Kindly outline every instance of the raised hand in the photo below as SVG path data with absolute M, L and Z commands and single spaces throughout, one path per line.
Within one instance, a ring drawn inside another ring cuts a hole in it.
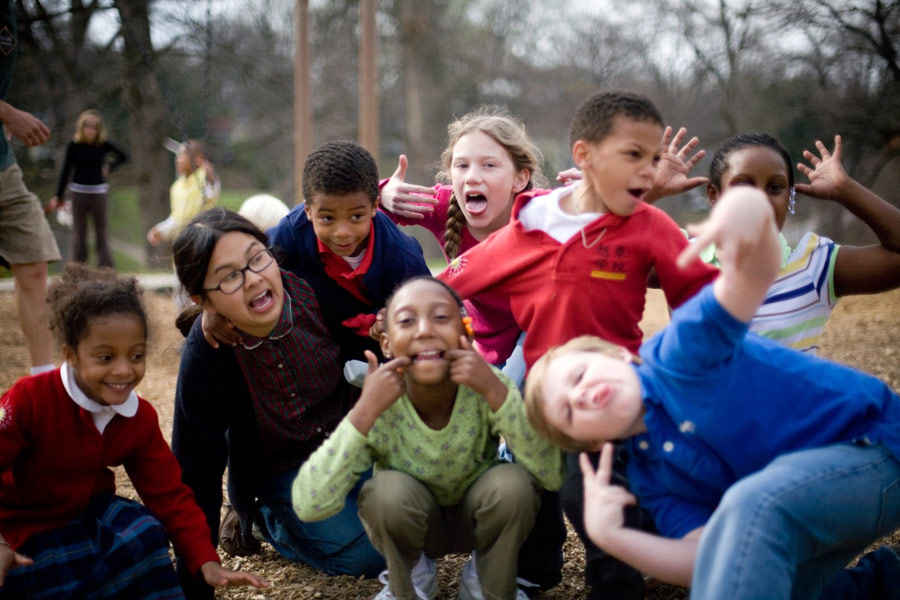
M 468 387 L 484 398 L 494 411 L 498 410 L 505 400 L 508 392 L 506 385 L 499 379 L 481 355 L 473 348 L 471 343 L 465 335 L 460 335 L 460 348 L 446 351 L 445 356 L 450 362 L 450 377 L 454 383 Z
M 407 356 L 396 357 L 379 366 L 377 358 L 371 351 L 366 350 L 365 355 L 368 365 L 367 373 L 360 398 L 351 410 L 347 417 L 357 430 L 363 435 L 367 435 L 380 415 L 405 393 L 405 378 L 404 369 L 411 364 L 411 359 Z
M 597 469 L 594 469 L 586 452 L 580 455 L 579 460 L 583 476 L 584 504 L 584 526 L 591 540 L 602 548 L 609 538 L 624 527 L 624 512 L 625 506 L 636 504 L 636 498 L 623 487 L 610 484 L 611 478 L 614 448 L 612 444 L 608 442 L 603 445 Z
M 216 587 L 241 586 L 251 586 L 257 588 L 269 588 L 268 582 L 253 574 L 241 571 L 235 571 L 224 567 L 218 563 L 213 561 L 205 562 L 201 567 L 201 573 L 208 585 Z
M 840 135 L 835 135 L 834 151 L 830 153 L 822 141 L 816 140 L 815 145 L 819 152 L 820 157 L 807 150 L 802 151 L 804 158 L 812 164 L 812 168 L 803 163 L 797 163 L 798 170 L 810 180 L 809 184 L 796 184 L 795 188 L 799 192 L 815 198 L 831 200 L 837 200 L 842 197 L 844 188 L 849 184 L 850 179 L 843 167 L 841 162 L 842 152 L 842 141 Z
M 691 155 L 699 141 L 697 137 L 692 138 L 681 147 L 681 144 L 687 132 L 685 127 L 680 128 L 672 139 L 672 127 L 668 126 L 665 130 L 662 142 L 663 149 L 653 182 L 653 187 L 646 196 L 645 201 L 652 202 L 664 197 L 684 192 L 709 182 L 707 177 L 687 177 L 690 170 L 704 157 L 706 152 L 702 149 Z
M 398 167 L 390 179 L 381 190 L 380 200 L 383 207 L 394 215 L 410 219 L 423 219 L 426 214 L 431 214 L 438 202 L 434 188 L 405 183 L 405 179 L 408 162 L 406 155 L 400 155 Z

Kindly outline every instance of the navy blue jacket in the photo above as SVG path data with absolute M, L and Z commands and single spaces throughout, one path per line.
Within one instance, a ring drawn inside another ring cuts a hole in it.
M 371 266 L 363 278 L 363 284 L 371 302 L 367 304 L 356 298 L 327 275 L 319 254 L 317 240 L 313 228 L 305 213 L 305 204 L 300 204 L 292 209 L 279 223 L 267 232 L 271 245 L 275 248 L 281 267 L 306 280 L 314 291 L 322 311 L 326 325 L 341 347 L 343 360 L 355 359 L 364 360 L 363 350 L 370 349 L 380 357 L 380 347 L 371 339 L 359 335 L 342 325 L 342 321 L 363 313 L 374 314 L 385 305 L 386 300 L 401 283 L 415 276 L 430 274 L 419 242 L 400 231 L 388 217 L 377 210 L 373 222 L 375 237 Z

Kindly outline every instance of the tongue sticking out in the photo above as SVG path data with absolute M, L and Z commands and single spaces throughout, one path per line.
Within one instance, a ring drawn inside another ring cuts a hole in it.
M 250 302 L 250 308 L 254 310 L 262 310 L 268 307 L 272 301 L 272 296 L 270 291 L 266 291 L 262 296 L 256 298 Z
M 485 196 L 481 195 L 474 195 L 472 196 L 467 196 L 466 201 L 466 210 L 472 215 L 478 215 L 484 212 L 487 207 L 487 200 Z

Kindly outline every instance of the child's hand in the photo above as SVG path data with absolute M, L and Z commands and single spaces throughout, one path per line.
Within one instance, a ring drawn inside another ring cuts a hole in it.
M 4 583 L 7 572 L 11 569 L 21 566 L 30 566 L 34 564 L 32 559 L 14 551 L 8 546 L 4 544 L 0 546 L 0 587 Z
M 357 430 L 364 436 L 368 434 L 378 417 L 405 393 L 405 383 L 404 368 L 411 364 L 411 357 L 405 356 L 397 357 L 379 366 L 377 358 L 371 351 L 366 350 L 365 354 L 368 364 L 368 370 L 360 398 L 351 410 L 347 417 Z
M 148 232 L 146 236 L 147 241 L 153 246 L 157 246 L 161 243 L 162 239 L 162 235 L 156 226 L 153 226 Z
M 241 571 L 236 571 L 226 568 L 214 561 L 208 561 L 201 566 L 201 572 L 207 584 L 214 587 L 237 586 L 244 586 L 248 585 L 258 588 L 269 588 L 269 583 L 253 574 Z
M 645 202 L 651 203 L 663 197 L 674 195 L 687 191 L 701 185 L 708 184 L 709 180 L 705 177 L 698 177 L 688 178 L 688 173 L 705 155 L 705 150 L 699 150 L 694 156 L 690 156 L 699 141 L 697 137 L 691 138 L 684 146 L 679 149 L 682 141 L 686 134 L 686 128 L 682 127 L 670 141 L 672 129 L 669 125 L 665 130 L 662 142 L 663 150 L 654 178 L 652 189 L 646 195 Z
M 811 152 L 805 149 L 803 153 L 804 158 L 812 164 L 813 168 L 803 163 L 797 163 L 798 170 L 809 179 L 810 184 L 795 184 L 796 191 L 815 198 L 830 200 L 839 200 L 842 195 L 842 189 L 851 181 L 841 163 L 842 149 L 841 135 L 835 135 L 834 153 L 830 153 L 824 143 L 819 140 L 814 142 L 822 158 L 816 156 Z
M 241 336 L 235 329 L 234 324 L 227 319 L 223 317 L 210 307 L 204 305 L 201 317 L 201 327 L 205 340 L 214 348 L 218 348 L 220 343 L 236 346 L 241 340 Z
M 608 539 L 624 526 L 624 507 L 636 504 L 636 498 L 623 487 L 610 484 L 613 459 L 613 445 L 607 442 L 603 446 L 596 472 L 594 469 L 587 454 L 583 453 L 578 457 L 583 475 L 584 505 L 584 526 L 591 540 L 602 548 Z
M 431 214 L 434 210 L 433 206 L 438 204 L 434 188 L 404 183 L 405 176 L 408 164 L 406 155 L 400 155 L 398 168 L 381 190 L 380 200 L 385 209 L 397 216 L 412 219 L 423 219 L 425 214 Z
M 556 179 L 564 185 L 568 185 L 575 181 L 579 181 L 583 178 L 583 174 L 580 169 L 574 167 L 569 169 L 561 171 L 557 174 Z
M 369 332 L 369 338 L 379 342 L 384 331 L 384 320 L 386 313 L 386 308 L 383 307 L 377 312 L 375 322 L 371 326 Z
M 498 378 L 484 359 L 477 351 L 473 349 L 469 340 L 465 335 L 460 335 L 460 349 L 448 350 L 444 357 L 451 361 L 450 370 L 451 381 L 459 385 L 465 385 L 483 397 L 493 411 L 497 411 L 503 404 L 508 393 L 506 385 Z

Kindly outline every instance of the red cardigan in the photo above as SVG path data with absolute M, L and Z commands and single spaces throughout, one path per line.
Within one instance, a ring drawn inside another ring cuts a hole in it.
M 607 213 L 583 228 L 590 247 L 586 248 L 580 234 L 562 244 L 540 230 L 526 231 L 517 216 L 521 210 L 540 191 L 522 193 L 515 200 L 510 223 L 453 261 L 438 277 L 453 287 L 463 299 L 489 291 L 508 297 L 515 319 L 525 332 L 524 354 L 528 368 L 549 349 L 580 335 L 596 335 L 636 353 L 643 339 L 639 324 L 644 308 L 648 274 L 654 268 L 670 307 L 677 307 L 717 276 L 718 270 L 698 260 L 682 270 L 674 262 L 688 242 L 675 223 L 662 211 L 642 203 L 628 218 Z
M 208 561 L 219 561 L 204 514 L 199 509 L 189 488 L 182 483 L 179 466 L 160 430 L 156 410 L 142 398 L 136 415 L 128 419 L 116 414 L 101 436 L 93 423 L 90 412 L 78 406 L 66 393 L 59 370 L 18 380 L 0 399 L 0 532 L 14 549 L 18 549 L 31 535 L 65 525 L 84 512 L 92 496 L 99 493 L 115 493 L 115 478 L 110 466 L 123 465 L 144 504 L 161 521 L 179 554 L 185 557 L 192 572 Z

